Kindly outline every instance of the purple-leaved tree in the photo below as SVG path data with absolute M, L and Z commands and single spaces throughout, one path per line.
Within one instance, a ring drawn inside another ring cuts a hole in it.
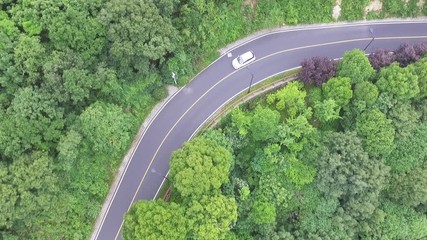
M 330 78 L 335 76 L 337 67 L 337 62 L 333 60 L 323 57 L 316 56 L 305 60 L 301 63 L 302 68 L 300 72 L 300 79 L 306 84 L 313 84 L 317 86 L 321 86 L 324 83 Z

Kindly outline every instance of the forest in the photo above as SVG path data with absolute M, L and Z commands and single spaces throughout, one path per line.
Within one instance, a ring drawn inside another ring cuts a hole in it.
M 0 0 L 0 207 L 0 238 L 11 240 L 16 239 L 87 239 L 121 162 L 141 124 L 156 103 L 167 96 L 165 85 L 174 84 L 170 72 L 177 72 L 179 86 L 184 85 L 201 69 L 218 56 L 217 49 L 259 29 L 302 23 L 329 22 L 334 21 L 331 16 L 334 0 L 294 1 L 260 1 L 255 5 L 242 0 L 127 0 Z M 427 7 L 414 7 L 414 1 L 384 0 L 384 9 L 378 12 L 370 12 L 366 18 L 411 17 L 426 15 Z M 341 20 L 362 19 L 368 1 L 343 0 Z M 219 194 L 211 209 L 229 207 L 229 212 L 233 213 L 238 210 L 229 198 Z M 228 174 L 215 176 L 216 182 L 203 187 L 208 190 L 218 189 L 229 178 Z M 222 228 L 226 229 L 237 216 L 237 212 L 232 217 L 221 219 Z M 210 137 L 228 146 L 222 136 L 213 131 Z M 222 150 L 221 155 L 234 166 L 233 156 Z M 198 200 L 202 207 L 213 202 L 207 196 Z M 326 111 L 331 110 L 331 100 L 319 104 Z M 403 148 L 422 146 L 407 140 Z M 195 207 L 192 212 L 199 217 L 198 222 L 204 222 L 200 218 L 201 210 Z M 393 99 L 384 97 L 384 107 L 393 103 Z M 242 120 L 248 121 L 249 112 L 241 112 Z M 413 113 L 406 104 L 398 108 Z M 390 161 L 397 165 L 402 164 L 398 158 Z M 176 215 L 181 211 L 179 205 L 174 206 Z M 411 158 L 413 166 L 417 166 L 419 160 Z M 410 134 L 410 128 L 401 133 Z M 217 170 L 223 171 L 226 165 Z
M 427 55 L 427 42 L 414 45 L 403 44 L 396 50 L 379 49 L 367 57 L 363 51 L 356 49 L 345 53 L 342 60 L 336 61 L 323 57 L 313 57 L 302 62 L 298 81 L 291 82 L 281 89 L 261 96 L 235 109 L 225 117 L 215 129 L 209 129 L 172 154 L 169 177 L 173 187 L 173 195 L 168 203 L 162 200 L 137 202 L 126 215 L 123 233 L 124 239 L 306 239 L 314 240 L 327 239 L 427 239 Z

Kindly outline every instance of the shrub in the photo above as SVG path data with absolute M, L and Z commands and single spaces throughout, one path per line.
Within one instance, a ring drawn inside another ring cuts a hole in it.
M 427 42 L 424 42 L 414 45 L 414 49 L 416 54 L 417 55 L 421 58 L 422 57 L 427 53 Z
M 168 96 L 168 92 L 166 88 L 163 86 L 159 86 L 161 87 L 156 88 L 153 92 L 152 94 L 153 98 L 159 101 L 162 100 Z
M 394 60 L 394 58 L 393 54 L 391 54 L 389 50 L 385 49 L 378 49 L 378 50 L 370 54 L 368 58 L 371 64 L 374 69 L 378 70 L 383 67 L 389 66 Z
M 395 51 L 395 58 L 398 63 L 399 61 L 400 66 L 403 67 L 404 67 L 418 60 L 419 60 L 420 56 L 416 53 L 414 46 L 403 43 L 405 44 L 401 44 L 399 48 Z
M 300 72 L 300 77 L 302 81 L 306 84 L 313 84 L 317 86 L 320 86 L 327 81 L 331 77 L 335 76 L 337 67 L 337 63 L 334 61 L 325 57 L 314 57 L 304 60 L 301 64 L 302 68 Z

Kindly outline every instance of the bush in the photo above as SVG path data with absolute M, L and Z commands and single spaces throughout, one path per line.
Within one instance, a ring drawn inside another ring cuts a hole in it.
M 424 42 L 414 45 L 414 49 L 416 54 L 417 55 L 421 58 L 422 57 L 427 53 L 427 42 Z
M 337 67 L 337 62 L 334 61 L 325 57 L 314 57 L 304 60 L 301 64 L 302 68 L 299 74 L 301 79 L 303 83 L 308 84 L 313 84 L 317 86 L 320 86 L 327 81 L 331 77 L 335 76 Z
M 168 96 L 168 92 L 165 86 L 161 86 L 157 88 L 153 91 L 152 96 L 155 100 L 159 101 L 162 100 Z
M 415 62 L 415 61 L 419 60 L 420 56 L 418 55 L 417 54 L 414 48 L 414 46 L 409 45 L 405 43 L 401 45 L 400 46 L 395 52 L 395 58 L 398 63 L 399 61 L 399 63 L 401 67 L 405 67 L 411 63 Z
M 368 58 L 371 64 L 374 69 L 378 70 L 383 67 L 389 66 L 394 60 L 394 58 L 393 54 L 391 54 L 389 50 L 385 49 L 380 49 L 370 54 Z

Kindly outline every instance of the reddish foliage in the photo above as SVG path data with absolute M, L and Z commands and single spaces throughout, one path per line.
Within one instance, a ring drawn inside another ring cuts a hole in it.
M 333 60 L 329 59 L 325 57 L 314 57 L 304 60 L 301 64 L 302 68 L 300 72 L 300 79 L 306 84 L 315 84 L 316 86 L 320 86 L 327 81 L 331 77 L 335 76 L 337 67 L 337 62 Z
M 403 43 L 395 52 L 395 58 L 398 63 L 399 61 L 400 66 L 403 67 L 404 67 L 418 60 L 419 60 L 420 56 L 418 55 L 417 54 L 414 48 L 414 46 Z
M 386 49 L 378 49 L 378 50 L 370 54 L 368 58 L 371 64 L 374 69 L 378 70 L 383 67 L 385 67 L 389 65 L 394 61 L 394 57 L 392 53 L 390 53 L 390 51 Z
M 416 53 L 419 57 L 423 57 L 427 52 L 427 42 L 423 42 L 423 43 L 416 44 L 414 47 L 414 49 Z

